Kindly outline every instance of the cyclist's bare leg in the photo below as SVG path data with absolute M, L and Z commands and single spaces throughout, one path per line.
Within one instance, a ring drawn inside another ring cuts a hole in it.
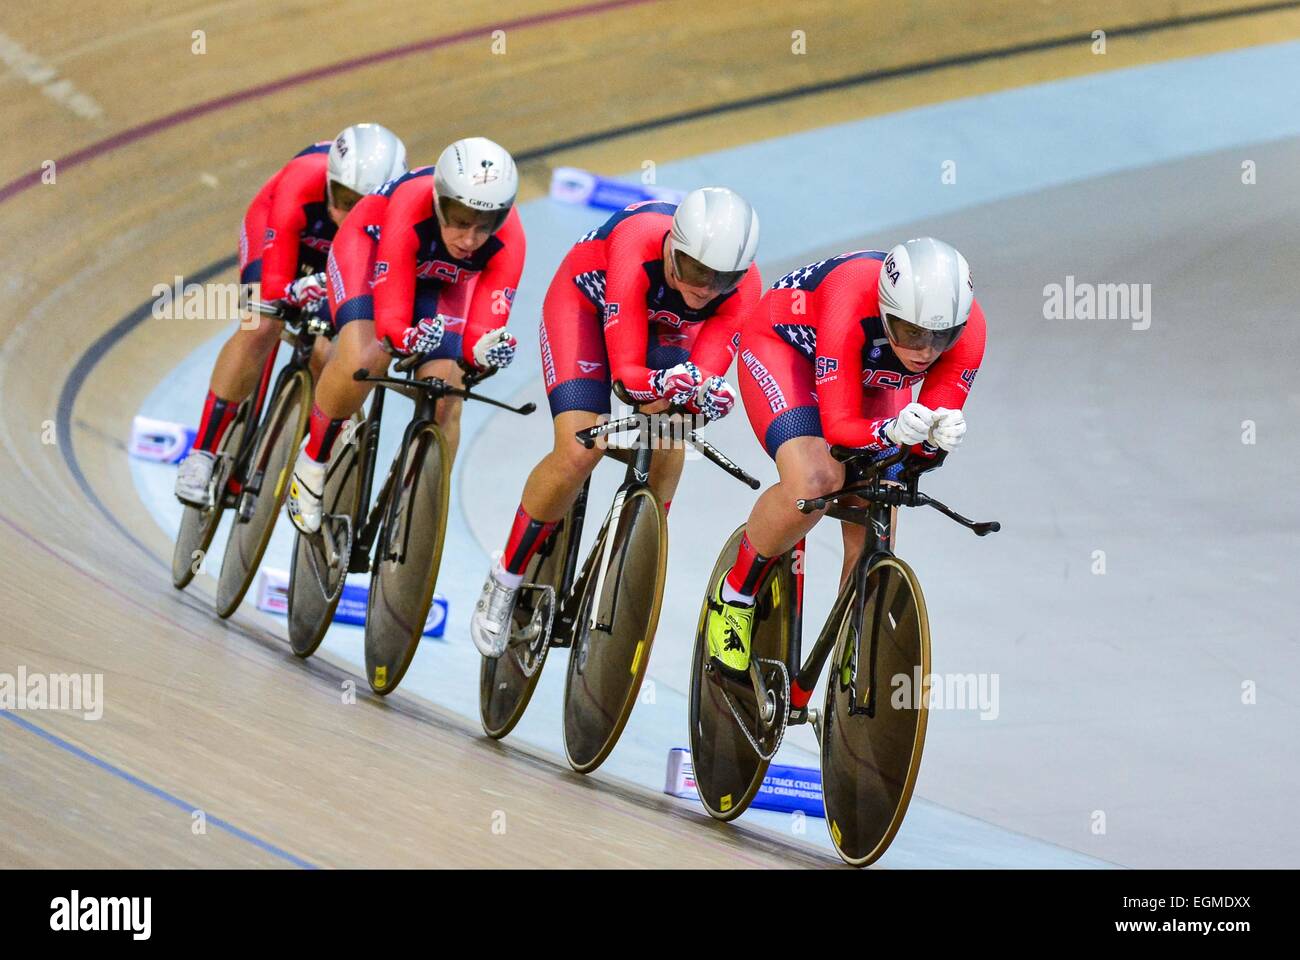
M 391 358 L 374 336 L 374 325 L 372 321 L 354 320 L 343 327 L 337 336 L 330 357 L 321 372 L 315 395 L 315 403 L 326 416 L 335 419 L 346 419 L 359 410 L 372 389 L 371 384 L 353 380 L 353 373 L 364 366 L 373 375 L 383 375 L 387 369 Z
M 840 580 L 841 590 L 847 581 L 865 545 L 866 533 L 866 528 L 857 524 L 841 523 L 843 543 L 843 562 Z
M 309 359 L 309 367 L 315 382 L 319 382 L 321 374 L 331 354 L 332 345 L 330 340 L 323 336 L 316 339 L 312 353 Z
M 844 467 L 831 456 L 824 439 L 817 437 L 799 437 L 788 440 L 777 449 L 776 463 L 781 479 L 764 492 L 754 506 L 746 525 L 746 534 L 755 551 L 765 557 L 777 557 L 789 550 L 812 529 L 824 514 L 820 512 L 804 515 L 794 506 L 797 499 L 821 496 L 840 488 L 844 480 Z
M 446 442 L 450 458 L 454 462 L 460 440 L 460 418 L 464 402 L 461 398 L 448 396 L 438 400 L 435 419 L 443 434 Z M 463 373 L 458 363 L 451 359 L 436 359 L 425 364 L 416 372 L 419 377 L 435 376 L 459 388 L 464 385 Z
M 210 390 L 221 399 L 237 403 L 249 396 L 257 384 L 267 357 L 277 344 L 282 323 L 269 317 L 254 314 L 242 317 L 238 328 L 222 347 L 210 378 Z
M 684 464 L 684 449 L 680 446 L 655 449 L 651 462 L 649 481 L 651 487 L 664 504 L 672 500 L 677 488 Z
M 865 545 L 867 528 L 857 524 L 842 523 L 844 555 L 840 584 L 841 590 L 847 581 Z M 894 549 L 897 536 L 898 507 L 890 507 L 890 550 Z M 866 507 L 866 502 L 853 498 L 855 504 Z
M 554 448 L 535 466 L 527 479 L 521 501 L 524 510 L 531 517 L 542 522 L 555 522 L 563 518 L 576 499 L 583 484 L 603 455 L 599 445 L 588 451 L 573 437 L 576 432 L 592 427 L 601 421 L 601 415 L 579 410 L 562 412 L 554 418 Z

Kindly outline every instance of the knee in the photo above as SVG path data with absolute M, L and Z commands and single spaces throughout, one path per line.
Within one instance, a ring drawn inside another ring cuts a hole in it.
M 368 337 L 364 342 L 359 352 L 359 366 L 363 366 L 374 376 L 381 376 L 387 373 L 393 358 L 384 348 L 380 341 Z
M 277 320 L 255 313 L 251 319 L 241 324 L 235 336 L 251 349 L 260 353 L 264 353 L 270 350 L 277 342 L 281 325 Z
M 828 456 L 820 460 L 806 465 L 789 481 L 797 497 L 806 498 L 820 497 L 839 489 L 843 484 L 844 473 L 842 465 Z
M 602 456 L 601 449 L 597 446 L 589 450 L 570 436 L 559 444 L 553 454 L 558 459 L 559 464 L 566 474 L 583 478 L 587 477 L 594 469 Z

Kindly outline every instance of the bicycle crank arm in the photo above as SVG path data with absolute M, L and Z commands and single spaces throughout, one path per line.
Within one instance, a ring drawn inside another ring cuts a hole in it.
M 764 684 L 756 659 L 751 656 L 748 671 L 750 680 L 758 707 L 758 717 L 765 727 L 770 727 L 776 716 L 776 697 Z

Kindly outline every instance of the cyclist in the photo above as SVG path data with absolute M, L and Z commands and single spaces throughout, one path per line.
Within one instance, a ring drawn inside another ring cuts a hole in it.
M 955 449 L 967 430 L 962 408 L 979 369 L 985 346 L 985 324 L 965 258 L 947 243 L 927 237 L 897 245 L 888 252 L 858 251 L 809 264 L 778 280 L 744 321 L 741 344 L 741 394 L 753 431 L 776 464 L 781 479 L 762 494 L 750 514 L 734 563 L 711 589 L 706 629 L 713 664 L 735 678 L 743 677 L 749 665 L 754 598 L 773 563 L 812 530 L 823 513 L 803 514 L 795 506 L 796 499 L 821 496 L 844 486 L 844 466 L 830 455 L 828 443 L 881 453 L 905 444 L 924 456 Z M 863 546 L 865 529 L 844 523 L 844 571 L 850 570 Z M 923 383 L 918 400 L 912 402 L 912 387 Z
M 320 274 L 338 225 L 360 198 L 406 170 L 404 144 L 395 134 L 378 124 L 364 123 L 345 128 L 333 141 L 322 141 L 304 149 L 264 184 L 245 214 L 239 240 L 240 284 L 252 296 L 286 300 L 290 305 L 301 307 L 325 298 Z M 249 324 L 242 323 L 224 345 L 214 367 L 194 446 L 178 470 L 175 493 L 182 502 L 199 507 L 208 506 L 210 481 L 220 444 L 240 405 L 256 385 L 266 361 L 277 344 L 281 325 L 257 315 Z M 322 337 L 317 346 L 323 352 L 326 343 Z
M 458 359 L 481 371 L 508 366 L 517 344 L 505 327 L 524 264 L 526 236 L 514 205 L 519 182 L 511 154 L 489 139 L 478 137 L 457 140 L 445 149 L 434 166 L 416 168 L 362 201 L 341 229 L 327 266 L 328 292 L 337 333 L 335 347 L 320 376 L 310 420 L 310 436 L 295 465 L 286 508 L 293 523 L 305 534 L 319 531 L 325 468 L 344 423 L 361 407 L 372 385 L 352 379 L 362 366 L 378 376 L 387 370 L 392 354 L 423 354 L 418 376 L 436 376 L 459 386 L 464 380 Z M 453 458 L 458 444 L 461 400 L 449 397 L 438 402 L 437 418 Z
M 490 570 L 471 621 L 471 638 L 484 656 L 499 657 L 506 647 L 511 612 L 527 563 L 568 510 L 602 455 L 600 448 L 588 450 L 574 440 L 575 432 L 594 426 L 610 413 L 611 382 L 624 398 L 651 414 L 672 407 L 718 419 L 731 410 L 737 395 L 724 379 L 738 348 L 740 319 L 761 295 L 761 279 L 754 263 L 759 237 L 758 218 L 747 201 L 727 188 L 709 187 L 691 192 L 678 207 L 659 201 L 638 202 L 611 216 L 602 226 L 582 237 L 566 256 L 551 283 L 544 302 L 540 338 L 543 374 L 553 421 L 554 448 L 529 474 L 504 552 Z M 667 507 L 676 487 L 685 457 L 675 448 L 655 457 L 649 481 Z

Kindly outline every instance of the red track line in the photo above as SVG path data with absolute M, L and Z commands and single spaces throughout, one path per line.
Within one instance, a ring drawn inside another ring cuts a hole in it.
M 167 129 L 224 109 L 322 79 L 330 78 L 380 63 L 482 37 L 493 29 L 522 29 L 644 4 L 654 0 L 604 0 L 600 2 L 480 26 L 379 51 L 310 70 L 202 102 L 119 132 L 56 160 L 56 167 L 61 171 L 77 166 Z M 0 205 L 41 182 L 42 170 L 36 170 L 18 177 L 0 188 Z

